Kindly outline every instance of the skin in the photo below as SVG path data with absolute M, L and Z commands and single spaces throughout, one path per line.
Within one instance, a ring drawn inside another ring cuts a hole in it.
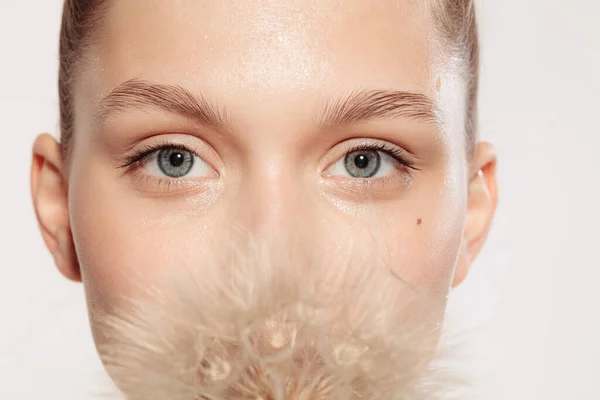
M 485 240 L 496 206 L 495 155 L 489 143 L 477 143 L 473 154 L 467 154 L 463 128 L 466 102 L 464 84 L 457 69 L 448 64 L 427 9 L 408 0 L 348 1 L 299 0 L 291 1 L 155 1 L 151 7 L 134 0 L 112 1 L 101 28 L 79 69 L 75 87 L 75 138 L 70 157 L 63 161 L 58 144 L 49 134 L 40 135 L 34 143 L 31 185 L 33 200 L 43 237 L 60 271 L 69 279 L 84 282 L 92 319 L 124 295 L 135 296 L 135 282 L 142 275 L 146 283 L 160 283 L 165 271 L 177 271 L 183 260 L 201 260 L 207 253 L 224 251 L 224 242 L 211 243 L 211 238 L 225 232 L 229 217 L 260 239 L 273 234 L 286 239 L 294 235 L 309 237 L 316 252 L 340 248 L 351 238 L 357 252 L 365 254 L 373 228 L 395 273 L 439 300 L 441 309 L 451 288 L 462 282 Z M 435 121 L 399 115 L 387 115 L 334 126 L 315 125 L 326 104 L 342 101 L 354 92 L 371 90 L 404 91 L 429 97 L 439 118 Z M 111 92 L 133 78 L 160 85 L 176 85 L 218 107 L 227 117 L 227 125 L 218 129 L 194 118 L 154 107 L 136 107 L 124 103 L 117 111 L 105 106 Z M 207 164 L 204 175 L 172 180 L 154 175 L 156 163 L 119 168 L 134 151 L 162 143 L 187 145 Z M 418 170 L 409 169 L 384 155 L 381 176 L 364 179 L 349 176 L 339 161 L 357 145 L 376 144 L 400 151 Z M 95 116 L 104 109 L 102 121 Z

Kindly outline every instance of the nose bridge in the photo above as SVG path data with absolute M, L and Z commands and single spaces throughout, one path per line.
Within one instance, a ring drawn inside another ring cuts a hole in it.
M 290 157 L 283 156 L 283 152 L 267 151 L 265 150 L 252 155 L 247 167 L 243 172 L 240 189 L 236 200 L 238 204 L 240 223 L 253 234 L 257 237 L 264 239 L 268 237 L 280 239 L 289 234 L 291 229 L 296 226 L 299 218 L 307 218 L 307 208 L 303 204 L 302 200 L 307 189 L 302 179 L 301 166 L 292 163 Z

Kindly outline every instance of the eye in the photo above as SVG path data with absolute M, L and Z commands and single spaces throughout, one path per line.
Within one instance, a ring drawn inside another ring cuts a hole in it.
M 164 147 L 151 153 L 143 160 L 142 165 L 150 174 L 158 176 L 176 179 L 181 178 L 204 177 L 211 175 L 212 168 L 203 160 L 192 152 L 186 149 L 177 147 Z
M 359 149 L 350 152 L 330 166 L 327 171 L 330 176 L 338 176 L 365 179 L 382 177 L 388 175 L 394 171 L 398 162 L 388 152 L 374 149 Z

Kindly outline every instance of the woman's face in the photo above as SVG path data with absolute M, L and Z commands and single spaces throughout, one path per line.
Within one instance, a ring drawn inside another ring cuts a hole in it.
M 466 97 L 460 70 L 448 63 L 428 8 L 410 0 L 358 1 L 301 0 L 295 1 L 215 1 L 211 0 L 146 2 L 123 0 L 111 2 L 77 76 L 75 88 L 75 135 L 70 162 L 63 170 L 68 178 L 68 216 L 76 257 L 90 305 L 91 316 L 111 306 L 119 296 L 133 295 L 140 283 L 157 285 L 188 263 L 227 251 L 225 241 L 214 240 L 238 226 L 258 239 L 276 238 L 279 246 L 299 246 L 332 262 L 347 256 L 347 248 L 364 259 L 373 246 L 373 237 L 394 274 L 443 302 L 452 284 L 461 281 L 487 230 L 495 202 L 476 185 L 489 187 L 492 154 L 478 149 L 471 165 L 464 136 Z

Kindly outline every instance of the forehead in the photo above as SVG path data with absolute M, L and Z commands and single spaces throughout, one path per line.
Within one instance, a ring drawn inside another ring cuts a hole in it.
M 389 88 L 427 92 L 434 77 L 432 23 L 426 8 L 412 0 L 196 0 L 155 0 L 150 7 L 146 1 L 132 0 L 111 1 L 98 41 L 96 62 L 100 80 L 106 90 L 127 79 L 140 77 L 224 92 L 245 90 L 276 94 L 288 91 L 297 93 L 298 89 L 320 90 L 324 87 L 344 89 L 350 85 L 367 88 Z

